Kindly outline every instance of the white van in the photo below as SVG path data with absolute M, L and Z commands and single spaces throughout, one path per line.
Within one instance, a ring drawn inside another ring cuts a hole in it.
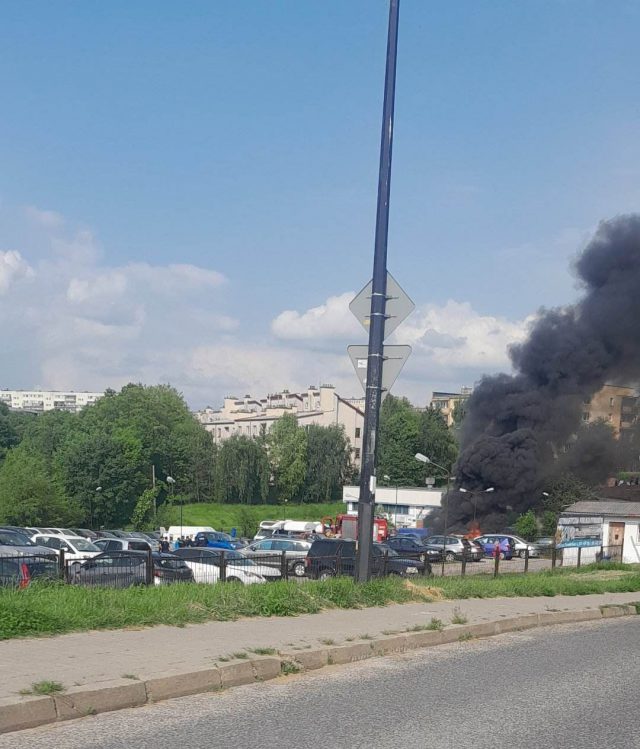
M 192 526 L 184 525 L 182 526 L 178 525 L 176 526 L 170 526 L 167 531 L 163 532 L 163 536 L 172 536 L 174 539 L 188 536 L 194 538 L 197 533 L 202 532 L 215 532 L 215 529 L 209 526 Z
M 313 533 L 323 533 L 323 528 L 322 523 L 315 521 L 303 521 L 285 520 L 277 521 L 268 520 L 260 522 L 260 527 L 253 540 L 256 541 L 272 537 L 279 534 L 286 535 L 298 535 Z

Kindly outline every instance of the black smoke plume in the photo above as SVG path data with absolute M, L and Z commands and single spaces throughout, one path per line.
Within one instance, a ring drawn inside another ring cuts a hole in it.
M 476 516 L 483 526 L 500 527 L 507 518 L 525 511 L 539 502 L 545 481 L 562 467 L 579 474 L 582 466 L 591 470 L 591 477 L 609 470 L 611 431 L 607 429 L 585 429 L 578 439 L 583 403 L 606 384 L 638 382 L 640 370 L 640 215 L 630 215 L 603 222 L 576 262 L 576 271 L 583 290 L 582 298 L 573 306 L 541 311 L 525 342 L 509 349 L 515 374 L 484 377 L 470 398 L 461 436 L 461 452 L 455 471 L 457 485 L 479 492 L 468 494 L 452 491 L 448 499 L 448 526 L 463 528 Z M 481 493 L 487 487 L 494 487 L 494 493 Z

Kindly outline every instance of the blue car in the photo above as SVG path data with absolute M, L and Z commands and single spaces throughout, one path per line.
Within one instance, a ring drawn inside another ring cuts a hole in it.
M 497 534 L 487 534 L 474 539 L 476 543 L 480 544 L 484 551 L 485 556 L 490 557 L 495 557 L 496 542 L 500 544 L 500 559 L 511 560 L 514 554 L 514 549 L 508 537 Z
M 198 532 L 195 537 L 194 541 L 196 546 L 199 546 L 202 538 L 206 539 L 206 546 L 210 548 L 214 548 L 232 550 L 243 548 L 244 544 L 226 533 L 211 531 L 205 532 Z

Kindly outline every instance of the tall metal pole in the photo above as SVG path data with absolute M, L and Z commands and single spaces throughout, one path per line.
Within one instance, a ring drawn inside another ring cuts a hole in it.
M 388 35 L 378 189 L 368 353 L 363 443 L 363 453 L 358 510 L 358 547 L 356 565 L 356 580 L 363 582 L 370 578 L 375 500 L 375 474 L 377 447 L 377 438 L 381 396 L 387 285 L 387 250 L 391 170 L 397 51 L 399 0 L 390 0 Z

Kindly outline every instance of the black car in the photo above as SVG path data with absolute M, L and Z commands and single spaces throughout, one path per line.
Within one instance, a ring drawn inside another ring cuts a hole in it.
M 356 544 L 354 540 L 322 538 L 314 541 L 309 550 L 305 561 L 307 573 L 312 579 L 324 580 L 339 575 L 353 576 L 355 574 Z M 413 559 L 402 558 L 392 549 L 382 544 L 374 543 L 372 550 L 372 576 L 378 577 L 388 574 L 407 576 L 420 573 L 430 572 L 430 565 Z
M 6 586 L 23 588 L 28 586 L 33 580 L 54 580 L 58 578 L 59 572 L 57 559 L 44 556 L 10 556 L 0 553 L 0 586 Z
M 148 554 L 136 551 L 113 551 L 102 553 L 83 563 L 72 563 L 69 568 L 69 583 L 92 586 L 125 587 L 145 584 L 147 580 L 147 564 Z M 193 573 L 183 560 L 171 554 L 152 553 L 153 567 L 151 576 L 153 584 L 160 585 L 178 581 L 187 582 L 193 581 Z
M 416 559 L 423 562 L 436 562 L 441 561 L 442 555 L 441 549 L 436 549 L 418 542 L 415 537 L 404 535 L 399 535 L 388 538 L 386 542 L 387 546 L 395 551 L 401 556 L 408 559 Z

